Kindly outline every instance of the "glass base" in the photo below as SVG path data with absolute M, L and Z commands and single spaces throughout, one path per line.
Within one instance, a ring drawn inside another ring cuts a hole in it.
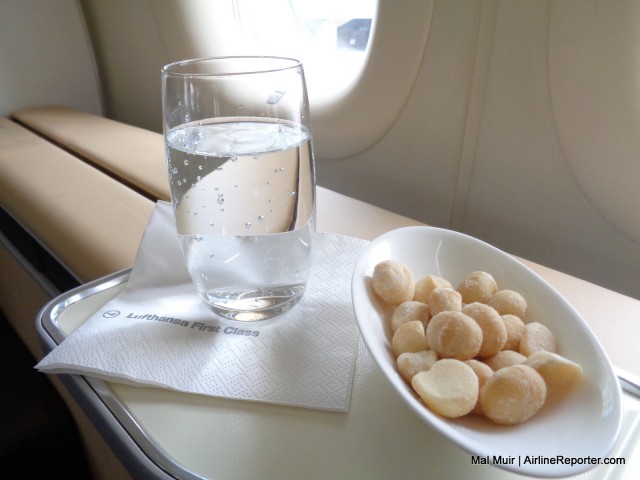
M 287 312 L 300 301 L 305 290 L 305 285 L 291 285 L 267 288 L 239 288 L 217 289 L 200 295 L 210 310 L 226 319 L 242 322 L 251 322 L 268 320 L 279 316 Z

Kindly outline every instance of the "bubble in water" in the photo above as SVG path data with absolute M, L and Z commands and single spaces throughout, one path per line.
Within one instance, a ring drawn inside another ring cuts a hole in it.
M 223 205 L 225 201 L 224 196 L 224 194 L 218 194 L 217 202 L 219 205 Z
M 207 277 L 206 273 L 201 273 L 201 275 L 202 279 L 206 281 L 207 279 L 208 281 L 208 275 Z
M 268 199 L 269 204 L 270 203 L 272 203 L 276 200 L 272 197 Z
M 218 166 L 216 170 L 218 171 L 222 171 L 223 169 L 223 167 L 222 166 Z
M 198 165 L 198 170 L 202 171 L 203 170 L 203 166 L 202 165 Z
M 199 242 L 203 240 L 204 238 L 201 236 L 194 236 L 194 240 Z
M 184 165 L 187 166 L 189 165 L 189 160 L 187 159 L 184 160 Z
M 237 156 L 234 155 L 230 157 L 230 160 L 235 163 L 236 161 L 237 163 Z
M 288 190 L 288 192 L 287 192 L 289 196 L 295 196 L 296 194 L 296 192 L 294 191 Z
M 177 183 L 178 186 L 181 186 L 182 185 L 182 181 L 178 180 Z
M 173 167 L 171 170 L 171 174 L 176 174 L 178 173 L 178 169 L 177 167 Z
M 196 181 L 199 182 L 202 180 L 202 176 L 198 175 L 196 178 Z
M 212 252 L 210 254 L 209 252 L 209 257 L 212 258 L 216 255 Z
M 266 185 L 271 185 L 272 184 L 272 180 L 271 182 L 270 180 L 266 182 L 268 184 Z
M 265 219 L 265 216 L 263 215 L 259 215 L 258 218 L 258 222 L 260 223 L 264 223 Z
M 248 229 L 252 228 L 251 227 L 251 223 L 250 222 L 246 222 L 245 224 L 245 228 Z
M 210 227 L 214 227 L 215 223 L 214 222 L 210 222 L 209 225 Z

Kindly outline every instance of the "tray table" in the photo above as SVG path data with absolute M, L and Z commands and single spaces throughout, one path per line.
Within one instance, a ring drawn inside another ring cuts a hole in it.
M 78 375 L 60 375 L 63 382 L 134 478 L 181 479 L 288 479 L 386 479 L 463 478 L 520 479 L 524 477 L 490 466 L 473 464 L 471 455 L 437 434 L 415 416 L 393 391 L 369 355 L 364 344 L 360 341 L 354 378 L 351 406 L 348 413 L 327 412 L 194 395 L 156 388 L 130 386 Z M 129 269 L 84 285 L 61 295 L 44 307 L 37 319 L 37 330 L 46 354 L 53 349 L 110 299 L 114 298 L 127 282 Z M 625 391 L 623 429 L 610 458 L 624 458 L 625 465 L 601 465 L 583 475 L 579 479 L 622 478 L 640 478 L 640 396 L 630 375 L 628 380 L 620 379 Z

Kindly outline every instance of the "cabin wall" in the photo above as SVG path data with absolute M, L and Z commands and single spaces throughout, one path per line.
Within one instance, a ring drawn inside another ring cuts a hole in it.
M 614 0 L 576 2 L 571 0 L 544 1 L 436 0 L 421 66 L 401 112 L 387 132 L 371 147 L 356 155 L 338 159 L 317 158 L 318 183 L 324 186 L 436 226 L 451 228 L 476 236 L 509 252 L 640 299 L 640 239 L 634 235 L 636 220 L 624 225 L 600 207 L 576 176 L 574 152 L 567 150 L 566 128 L 558 129 L 559 117 L 564 125 L 585 121 L 579 110 L 562 110 L 564 90 L 557 88 L 559 69 L 550 70 L 552 26 L 560 13 L 564 21 L 583 22 L 586 16 L 570 13 L 586 11 L 597 20 L 599 9 L 629 18 L 630 2 Z M 94 43 L 104 89 L 107 115 L 118 120 L 159 131 L 161 124 L 159 70 L 163 64 L 176 59 L 213 54 L 222 51 L 214 45 L 202 46 L 206 31 L 189 32 L 185 9 L 189 2 L 81 0 Z M 623 209 L 640 205 L 640 196 L 627 190 L 627 197 L 618 200 Z M 640 155 L 635 156 L 624 177 L 640 174 Z M 323 136 L 315 138 L 318 152 L 323 151 Z M 633 128 L 626 139 L 616 138 L 616 145 L 632 140 Z M 405 72 L 389 70 L 388 75 L 400 78 Z M 602 188 L 616 191 L 616 184 L 602 184 Z M 371 102 L 384 93 L 373 92 Z M 581 134 L 569 138 L 575 145 Z M 605 157 L 588 162 L 611 161 Z
M 15 109 L 59 104 L 97 114 L 102 114 L 102 99 L 95 60 L 80 6 L 77 0 L 57 0 L 53 2 L 34 0 L 0 0 L 0 115 L 6 116 Z
M 154 131 L 161 131 L 161 122 L 162 114 L 160 72 L 162 66 L 170 61 L 161 33 L 162 26 L 158 22 L 153 6 L 158 1 L 132 0 L 80 0 L 94 49 L 105 101 L 105 114 L 110 118 Z
M 512 2 L 437 2 L 423 66 L 407 105 L 395 125 L 379 143 L 364 153 L 342 161 L 319 163 L 319 182 L 326 186 L 438 226 L 453 228 L 485 240 L 507 251 L 640 299 L 640 244 L 605 218 L 580 188 L 569 167 L 557 132 L 549 80 L 549 51 L 550 3 L 534 1 Z M 634 205 L 640 206 L 640 190 L 636 190 Z M 640 169 L 640 157 L 636 157 L 635 175 Z M 616 189 L 615 185 L 603 183 L 602 188 Z

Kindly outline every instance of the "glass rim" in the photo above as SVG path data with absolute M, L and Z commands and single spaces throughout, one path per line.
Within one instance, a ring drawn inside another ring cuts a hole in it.
M 173 62 L 163 66 L 161 70 L 163 75 L 183 78 L 192 77 L 221 77 L 260 74 L 274 72 L 278 72 L 302 67 L 302 62 L 295 58 L 280 56 L 267 56 L 248 55 L 246 56 L 231 56 L 209 57 L 194 58 Z M 281 66 L 269 66 L 269 62 L 265 62 L 265 68 L 260 68 L 259 63 L 253 68 L 230 70 L 222 70 L 219 72 L 206 72 L 180 71 L 175 69 L 201 64 L 199 65 L 218 63 L 222 63 L 233 60 L 240 61 L 252 60 L 260 62 L 267 61 L 276 61 L 287 62 Z

